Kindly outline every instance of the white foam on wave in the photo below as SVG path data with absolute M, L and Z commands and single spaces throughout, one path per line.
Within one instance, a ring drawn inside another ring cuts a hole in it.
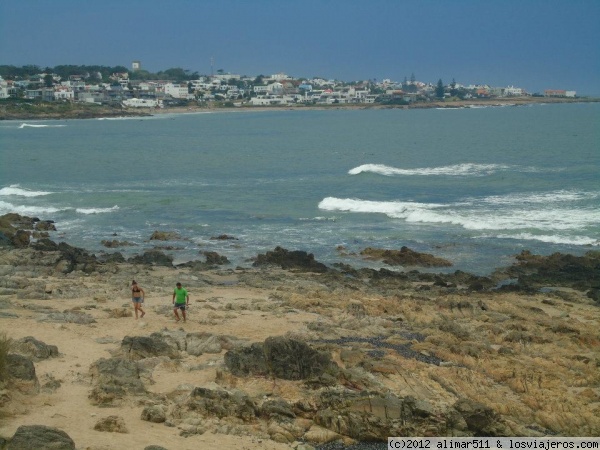
M 118 205 L 116 205 L 110 208 L 76 208 L 76 212 L 78 213 L 85 214 L 98 214 L 112 212 L 120 209 L 119 208 Z
M 14 185 L 12 185 L 0 189 L 0 196 L 15 196 L 32 197 L 43 196 L 47 195 L 52 194 L 52 192 L 40 191 L 34 191 L 22 188 L 17 184 Z
M 373 173 L 386 176 L 475 176 L 483 176 L 492 174 L 500 171 L 515 170 L 514 166 L 498 164 L 485 164 L 466 163 L 447 166 L 408 169 L 404 169 L 378 164 L 365 164 L 352 169 L 347 173 L 351 175 L 357 175 L 361 173 Z M 522 168 L 526 170 L 532 168 Z
M 547 243 L 588 246 L 600 246 L 600 239 L 596 239 L 585 236 L 572 236 L 550 235 L 537 235 L 530 233 L 520 233 L 514 235 L 502 234 L 494 236 L 494 237 L 502 239 L 531 240 L 535 240 Z
M 592 192 L 561 190 L 556 191 L 533 193 L 520 193 L 497 196 L 489 196 L 477 201 L 494 205 L 520 205 L 527 204 L 571 202 L 591 200 L 600 198 L 600 192 Z
M 67 125 L 61 124 L 33 124 L 23 123 L 17 128 L 21 129 L 26 128 L 51 128 L 60 127 L 64 127 Z
M 402 219 L 410 223 L 447 224 L 457 225 L 469 230 L 479 231 L 490 230 L 516 230 L 565 231 L 580 230 L 597 225 L 600 221 L 600 210 L 591 208 L 532 208 L 488 208 L 474 207 L 470 204 L 460 203 L 445 205 L 433 203 L 400 202 L 396 201 L 372 201 L 356 199 L 343 199 L 332 197 L 327 197 L 320 202 L 318 206 L 321 210 L 336 211 L 344 211 L 356 213 L 379 213 L 395 219 Z
M 361 213 L 382 213 L 394 218 L 401 218 L 408 219 L 413 213 L 424 212 L 430 209 L 444 207 L 444 205 L 438 204 L 427 204 L 411 202 L 373 201 L 354 199 L 343 199 L 332 197 L 327 197 L 318 204 L 319 209 L 331 211 L 343 211 Z
M 29 215 L 52 214 L 71 209 L 72 208 L 60 208 L 49 206 L 37 206 L 19 205 L 15 205 L 11 203 L 0 201 L 0 211 L 2 214 L 11 213 L 17 213 L 23 215 Z

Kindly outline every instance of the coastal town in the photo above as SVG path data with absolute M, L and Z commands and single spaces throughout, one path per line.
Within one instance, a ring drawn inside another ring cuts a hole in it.
M 120 66 L 109 68 L 101 66 L 60 66 L 60 70 L 27 65 L 28 71 L 11 66 L 0 66 L 0 100 L 18 99 L 37 102 L 56 102 L 116 106 L 123 108 L 160 108 L 194 106 L 198 107 L 214 105 L 225 107 L 258 106 L 324 105 L 400 105 L 423 104 L 435 101 L 465 101 L 479 99 L 510 99 L 532 97 L 576 99 L 578 94 L 573 90 L 548 89 L 541 93 L 529 93 L 523 88 L 512 86 L 496 87 L 485 84 L 462 84 L 454 80 L 446 84 L 440 79 L 435 83 L 419 81 L 414 74 L 399 81 L 388 79 L 373 79 L 351 82 L 320 78 L 298 78 L 282 73 L 269 75 L 247 76 L 226 72 L 220 69 L 209 75 L 201 75 L 180 69 L 169 69 L 157 75 L 165 75 L 161 78 L 142 69 L 141 61 L 133 61 L 130 69 Z

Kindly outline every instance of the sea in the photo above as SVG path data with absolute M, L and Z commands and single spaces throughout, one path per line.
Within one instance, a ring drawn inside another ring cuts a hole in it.
M 203 252 L 216 252 L 227 257 L 233 267 L 251 267 L 253 257 L 278 247 L 306 251 L 325 264 L 345 263 L 353 266 L 412 271 L 412 267 L 393 267 L 363 258 L 359 253 L 367 247 L 397 249 L 404 247 L 449 259 L 454 266 L 444 269 L 418 269 L 442 272 L 461 270 L 484 276 L 515 261 L 515 256 L 524 250 L 543 255 L 559 252 L 580 255 L 600 247 L 600 103 L 580 103 L 440 109 L 363 109 L 222 111 L 108 119 L 0 121 L 0 214 L 14 213 L 56 222 L 50 239 L 80 247 L 98 255 L 118 251 L 128 257 L 159 246 L 178 263 L 204 259 Z M 149 239 L 154 231 L 176 232 L 181 238 L 166 242 Z M 134 245 L 107 249 L 101 242 L 116 240 Z M 235 239 L 215 239 L 224 235 Z

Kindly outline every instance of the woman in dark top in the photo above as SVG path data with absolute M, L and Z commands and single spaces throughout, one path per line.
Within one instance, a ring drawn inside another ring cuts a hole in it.
M 132 302 L 134 307 L 135 317 L 138 320 L 138 311 L 141 312 L 140 318 L 144 318 L 145 312 L 142 308 L 143 303 L 145 294 L 143 288 L 139 287 L 136 281 L 134 279 L 132 282 Z

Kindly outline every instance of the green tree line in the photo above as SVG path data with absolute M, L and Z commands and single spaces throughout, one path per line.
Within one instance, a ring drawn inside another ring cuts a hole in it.
M 116 73 L 128 73 L 131 80 L 162 80 L 188 81 L 199 77 L 198 73 L 180 68 L 172 68 L 154 73 L 143 70 L 135 71 L 130 71 L 126 67 L 122 66 L 82 65 L 60 65 L 53 67 L 43 67 L 36 65 L 27 65 L 19 67 L 12 65 L 0 65 L 0 76 L 5 79 L 10 80 L 18 80 L 27 79 L 31 77 L 42 73 L 59 75 L 64 81 L 72 75 L 79 75 L 84 77 L 90 82 L 108 82 L 111 74 Z

